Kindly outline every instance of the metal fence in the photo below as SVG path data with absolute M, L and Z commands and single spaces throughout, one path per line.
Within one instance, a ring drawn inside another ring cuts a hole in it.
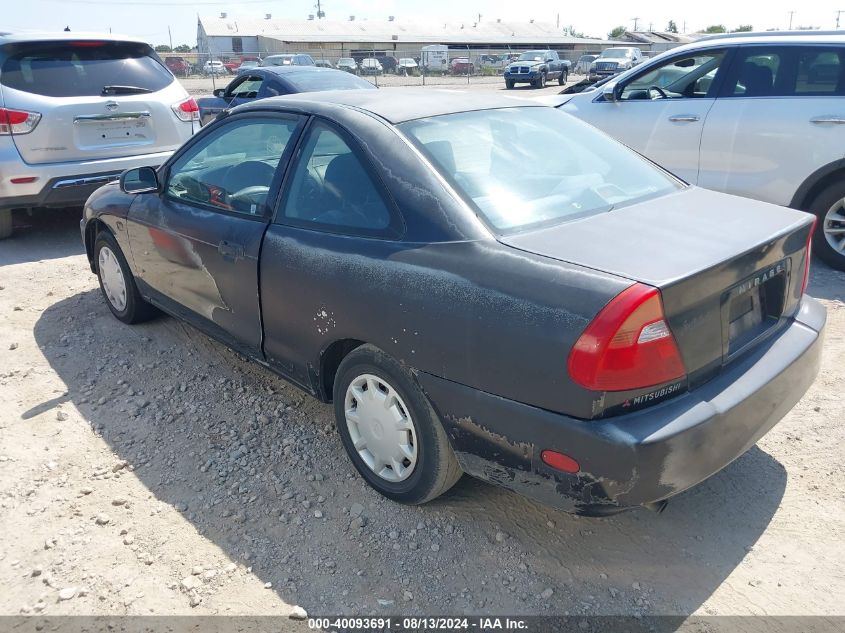
M 310 56 L 317 64 L 352 72 L 381 86 L 448 85 L 458 86 L 465 84 L 502 82 L 503 69 L 527 50 L 555 50 L 561 59 L 569 62 L 569 76 L 574 78 L 578 59 L 585 54 L 598 55 L 602 50 L 563 50 L 550 46 L 480 48 L 433 45 L 425 46 L 380 48 L 375 46 L 365 47 L 353 45 L 321 46 L 288 46 L 278 41 L 277 49 L 252 52 L 229 52 L 183 56 L 186 64 L 177 68 L 176 62 L 167 63 L 178 76 L 207 76 L 218 87 L 227 84 L 227 78 L 252 64 L 282 63 L 280 55 L 304 54 Z M 174 54 L 166 56 L 166 60 L 178 56 Z

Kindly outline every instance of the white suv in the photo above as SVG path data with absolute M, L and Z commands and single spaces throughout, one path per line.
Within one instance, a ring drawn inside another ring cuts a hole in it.
M 557 96 L 553 104 L 601 129 L 694 185 L 814 212 L 818 217 L 814 246 L 817 254 L 831 266 L 845 271 L 845 35 L 839 32 L 738 34 L 708 38 L 669 51 L 581 93 Z
M 106 35 L 82 35 L 74 33 L 27 35 L 0 34 L 0 239 L 12 233 L 12 208 L 82 206 L 90 193 L 104 183 L 118 178 L 123 169 L 161 165 L 199 126 L 199 108 L 147 43 Z

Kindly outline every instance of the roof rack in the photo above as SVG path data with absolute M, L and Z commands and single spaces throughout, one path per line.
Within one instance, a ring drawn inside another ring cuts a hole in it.
M 774 31 L 752 32 L 741 32 L 714 34 L 699 38 L 696 42 L 724 39 L 765 37 L 815 35 L 828 36 L 845 36 L 845 31 L 829 30 L 825 31 L 817 30 L 802 30 L 794 31 Z

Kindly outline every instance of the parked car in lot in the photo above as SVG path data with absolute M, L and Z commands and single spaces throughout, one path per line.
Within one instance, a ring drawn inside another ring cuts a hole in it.
M 246 70 L 260 67 L 260 60 L 256 59 L 252 60 L 243 60 L 236 70 L 236 75 Z
M 225 66 L 222 61 L 216 60 L 209 60 L 204 63 L 203 68 L 203 73 L 207 75 L 222 75 L 229 74 L 229 70 Z
M 470 75 L 475 73 L 475 67 L 468 57 L 457 57 L 451 59 L 449 63 L 449 73 L 455 75 Z
M 397 62 L 396 73 L 402 76 L 413 76 L 419 74 L 419 66 L 415 59 L 411 58 L 400 58 Z
M 358 74 L 360 68 L 354 58 L 348 57 L 344 58 L 340 58 L 337 63 L 336 68 L 343 71 L 355 74 Z
M 319 60 L 315 60 L 315 65 L 318 66 L 316 67 L 333 69 L 334 67 L 330 61 L 329 60 L 321 59 L 317 59 Z
M 604 50 L 592 63 L 589 70 L 589 76 L 591 80 L 596 81 L 628 70 L 641 63 L 644 59 L 641 50 L 637 47 L 613 47 Z
M 365 58 L 361 60 L 359 73 L 363 75 L 382 75 L 384 70 L 380 61 L 375 58 Z
M 391 55 L 385 55 L 377 57 L 383 68 L 383 73 L 396 73 L 398 61 L 397 58 Z
M 260 63 L 261 67 L 280 66 L 316 66 L 315 62 L 310 55 L 300 53 L 298 54 L 287 54 L 271 55 L 264 58 Z
M 164 57 L 164 62 L 168 69 L 176 76 L 186 76 L 191 71 L 191 64 L 181 57 L 171 56 Z
M 271 67 L 249 69 L 235 77 L 227 87 L 215 90 L 213 96 L 201 97 L 197 100 L 201 125 L 206 125 L 221 113 L 237 105 L 270 97 L 305 92 L 358 89 L 377 89 L 371 82 L 337 70 L 306 66 L 277 66 Z
M 580 56 L 575 65 L 573 72 L 580 75 L 588 75 L 593 61 L 599 56 L 597 55 L 586 54 Z
M 87 255 L 111 313 L 126 323 L 139 322 L 161 309 L 188 321 L 333 406 L 341 441 L 361 476 L 383 496 L 405 503 L 423 503 L 443 493 L 465 472 L 561 508 L 598 516 L 641 505 L 659 509 L 670 497 L 706 479 L 753 446 L 803 395 L 819 369 L 826 311 L 806 294 L 812 215 L 688 186 L 598 131 L 550 107 L 489 95 L 410 90 L 306 93 L 239 106 L 203 130 L 160 168 L 132 170 L 88 199 L 81 229 Z
M 506 67 L 504 74 L 506 89 L 512 89 L 516 83 L 528 83 L 535 88 L 543 88 L 548 80 L 558 80 L 559 85 L 565 84 L 568 76 L 568 66 L 561 61 L 557 52 L 550 50 L 535 50 L 522 53 L 517 60 Z
M 198 106 L 147 43 L 106 35 L 85 35 L 70 33 L 21 34 L 0 34 L 0 239 L 12 234 L 12 209 L 24 208 L 81 206 L 92 192 L 103 183 L 116 179 L 125 168 L 161 165 L 192 133 L 198 119 Z
M 705 39 L 672 50 L 610 80 L 598 88 L 557 98 L 564 110 L 591 123 L 654 160 L 688 182 L 712 189 L 813 212 L 818 218 L 814 243 L 815 252 L 831 266 L 845 271 L 845 166 L 842 159 L 845 135 L 845 36 L 839 33 L 792 33 L 739 34 Z

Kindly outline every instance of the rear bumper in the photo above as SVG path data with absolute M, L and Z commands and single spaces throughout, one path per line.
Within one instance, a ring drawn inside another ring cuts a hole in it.
M 0 209 L 20 208 L 82 206 L 90 194 L 105 183 L 118 179 L 123 170 L 144 166 L 158 166 L 165 162 L 174 152 L 170 151 L 112 159 L 59 163 L 25 164 L 15 150 L 15 155 L 6 160 L 0 160 Z M 17 177 L 36 177 L 34 182 L 23 184 L 11 184 L 11 179 Z
M 420 372 L 418 379 L 439 414 L 465 472 L 561 509 L 589 515 L 611 514 L 630 507 L 665 500 L 707 479 L 747 451 L 797 403 L 815 379 L 819 370 L 826 313 L 824 308 L 812 298 L 804 297 L 799 315 L 793 323 L 773 339 L 724 370 L 721 374 L 698 389 L 648 409 L 604 420 L 584 421 L 508 400 Z M 576 458 L 582 471 L 572 476 L 549 468 L 540 459 L 541 450 L 557 450 Z

